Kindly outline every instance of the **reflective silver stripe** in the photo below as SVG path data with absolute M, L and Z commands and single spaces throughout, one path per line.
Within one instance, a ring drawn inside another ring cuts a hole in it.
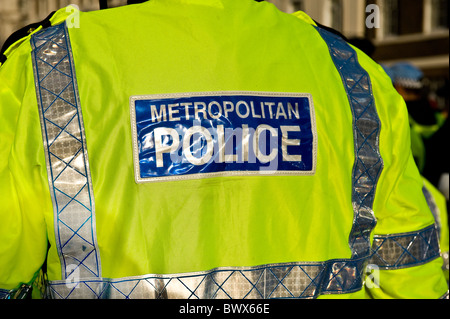
M 447 252 L 441 252 L 441 256 L 443 260 L 443 264 L 442 268 L 443 270 L 448 272 L 450 268 L 449 261 L 449 251 L 445 251 Z
M 48 297 L 61 299 L 74 298 L 115 299 L 119 298 L 130 299 L 150 298 L 163 299 L 262 299 L 283 298 L 314 298 L 321 294 L 330 294 L 349 293 L 362 289 L 359 278 L 363 271 L 364 259 L 359 260 L 334 260 L 321 263 L 289 263 L 275 264 L 252 267 L 231 267 L 217 268 L 209 271 L 166 275 L 149 275 L 116 279 L 96 278 L 74 281 L 50 281 L 48 287 Z
M 448 291 L 439 299 L 449 299 L 449 291 Z
M 43 139 L 46 158 L 49 184 L 53 204 L 55 229 L 57 249 L 61 260 L 62 274 L 63 280 L 71 275 L 93 277 L 101 277 L 100 259 L 96 241 L 94 200 L 90 175 L 83 120 L 79 100 L 71 49 L 65 23 L 42 30 L 31 37 L 33 64 Z
M 432 194 L 424 184 L 422 190 L 428 205 L 432 213 L 435 220 L 435 221 L 439 239 L 440 238 L 441 226 L 440 211 L 438 206 Z
M 378 235 L 374 236 L 373 247 L 373 254 L 369 262 L 376 265 L 382 269 L 398 269 L 416 266 L 430 261 L 440 256 L 439 246 L 439 242 L 435 225 L 432 225 L 420 231 L 400 234 L 384 235 L 385 236 Z
M 353 183 L 352 198 L 354 217 L 353 227 L 349 239 L 349 245 L 352 250 L 353 258 L 369 257 L 371 246 L 370 235 L 376 224 L 376 220 L 373 210 L 373 205 L 377 183 L 383 168 L 383 161 L 379 149 L 379 138 L 381 123 L 376 108 L 369 75 L 359 64 L 357 54 L 353 48 L 340 37 L 321 28 L 316 28 L 327 44 L 333 61 L 342 79 L 351 107 L 353 118 L 355 160 L 352 179 Z
M 422 189 L 426 199 L 428 205 L 434 217 L 435 221 L 438 239 L 442 238 L 441 237 L 441 232 L 442 224 L 440 215 L 441 213 L 439 208 L 432 194 L 425 185 L 424 185 Z M 449 271 L 449 252 L 447 251 L 442 252 L 441 250 L 441 256 L 443 260 L 443 264 L 442 269 L 445 271 Z

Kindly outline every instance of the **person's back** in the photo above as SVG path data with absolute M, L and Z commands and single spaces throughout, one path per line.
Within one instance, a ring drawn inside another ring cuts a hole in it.
M 25 67 L 26 85 L 20 77 L 5 80 L 6 86 L 18 89 L 4 101 L 22 100 L 3 119 L 18 126 L 16 132 L 9 123 L 1 134 L 6 151 L 1 159 L 1 202 L 8 202 L 2 216 L 12 211 L 25 216 L 23 231 L 15 233 L 0 261 L 23 271 L 11 276 L 0 273 L 0 288 L 11 289 L 30 281 L 45 259 L 47 234 L 50 244 L 47 265 L 49 283 L 48 294 L 54 298 L 92 297 L 97 298 L 216 298 L 349 297 L 440 298 L 448 290 L 442 275 L 433 217 L 426 204 L 419 175 L 409 151 L 407 114 L 404 105 L 380 66 L 333 34 L 315 26 L 303 13 L 296 16 L 279 12 L 272 4 L 238 0 L 230 1 L 156 0 L 137 5 L 79 14 L 79 27 L 69 28 L 63 23 L 37 32 L 11 55 L 0 70 L 0 79 L 5 79 L 8 71 L 31 56 Z M 382 269 L 380 280 L 383 290 L 363 288 L 364 268 L 370 260 Z M 393 242 L 400 235 L 408 252 L 392 257 L 385 242 Z M 422 286 L 397 287 L 399 281 L 420 279 Z M 34 240 L 35 244 L 23 248 L 19 242 Z M 12 225 L 19 225 L 20 219 L 10 218 Z M 16 253 L 7 255 L 15 247 Z

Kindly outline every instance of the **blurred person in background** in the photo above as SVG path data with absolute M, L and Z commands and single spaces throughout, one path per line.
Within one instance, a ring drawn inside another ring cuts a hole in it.
M 435 218 L 440 233 L 442 256 L 444 260 L 444 270 L 448 281 L 449 275 L 449 267 L 448 252 L 449 248 L 448 223 L 448 183 L 448 154 L 446 147 L 448 140 L 448 108 L 440 111 L 434 106 L 433 101 L 429 98 L 427 89 L 424 83 L 424 74 L 419 68 L 408 62 L 400 62 L 389 67 L 383 66 L 398 93 L 402 96 L 406 103 L 408 111 L 411 130 L 411 145 L 413 156 L 425 182 L 423 190 Z M 448 91 L 444 85 L 436 94 L 447 95 Z

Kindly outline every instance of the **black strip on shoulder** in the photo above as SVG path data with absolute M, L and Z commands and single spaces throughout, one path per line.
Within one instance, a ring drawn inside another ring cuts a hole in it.
M 17 41 L 27 36 L 41 25 L 44 29 L 51 26 L 50 18 L 54 15 L 56 11 L 53 11 L 53 12 L 40 22 L 30 24 L 22 28 L 10 35 L 3 45 L 0 52 L 0 63 L 4 63 L 7 59 L 4 53 L 9 47 Z
M 137 4 L 142 3 L 148 1 L 146 0 L 128 0 L 127 3 L 129 5 L 133 4 Z
M 336 35 L 340 37 L 345 41 L 348 42 L 348 40 L 343 34 L 338 31 L 334 29 L 323 25 L 314 20 L 313 20 L 316 24 L 319 27 Z

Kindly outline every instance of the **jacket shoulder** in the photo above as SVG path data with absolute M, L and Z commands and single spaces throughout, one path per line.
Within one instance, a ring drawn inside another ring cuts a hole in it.
M 50 20 L 57 11 L 53 11 L 42 21 L 30 24 L 16 31 L 9 36 L 3 45 L 0 51 L 0 65 L 4 63 L 7 59 L 6 52 L 13 44 L 22 39 L 26 37 L 36 30 L 38 27 L 47 28 L 51 26 L 51 22 Z

